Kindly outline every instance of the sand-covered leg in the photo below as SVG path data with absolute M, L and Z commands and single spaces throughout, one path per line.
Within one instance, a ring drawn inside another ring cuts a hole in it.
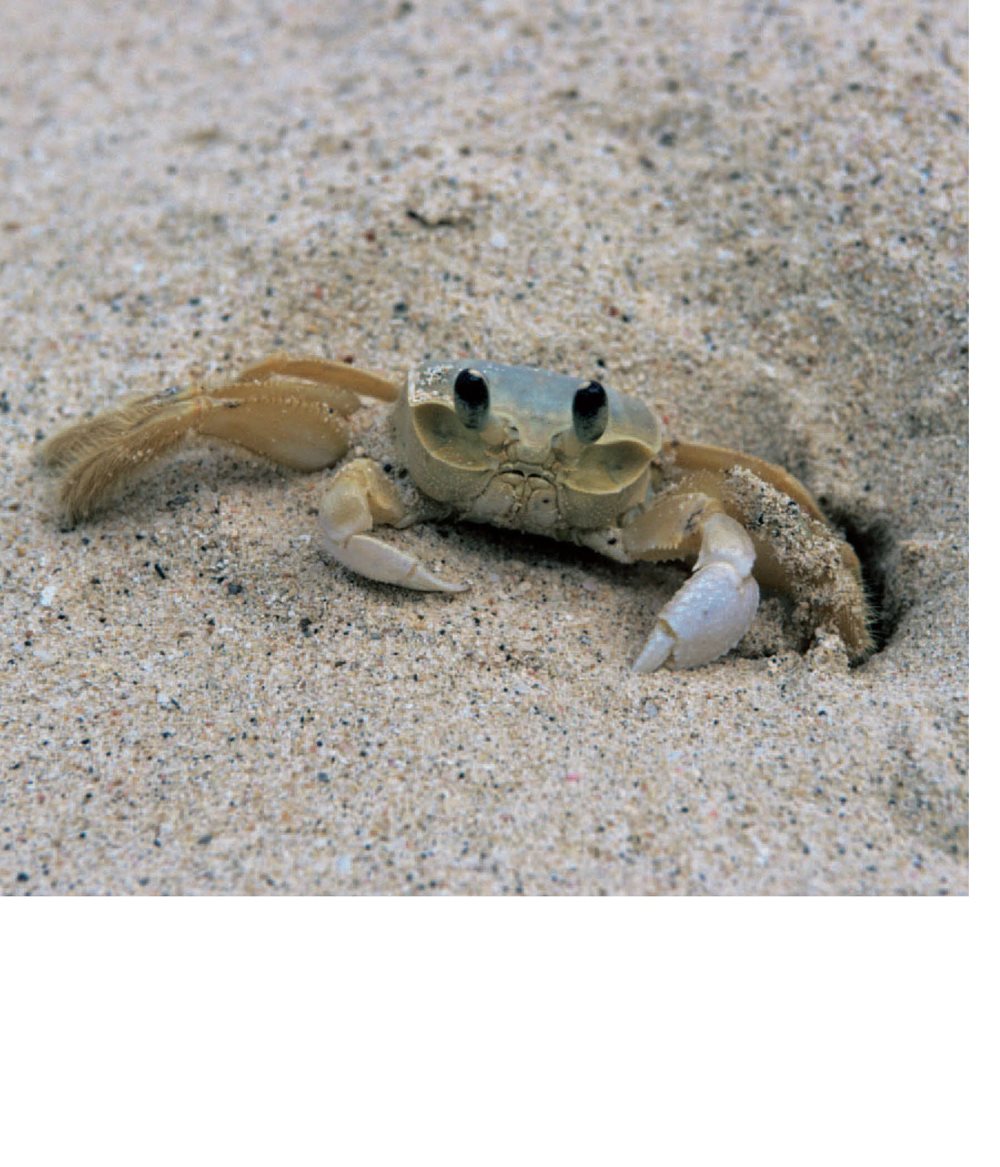
M 752 574 L 755 556 L 752 541 L 739 523 L 725 513 L 719 501 L 699 492 L 666 496 L 622 530 L 627 552 L 633 559 L 664 560 L 698 553 L 691 576 L 658 614 L 655 626 L 633 667 L 636 672 L 652 672 L 666 663 L 682 669 L 708 663 L 733 648 L 747 632 L 757 611 L 760 590 Z
M 346 465 L 337 474 L 320 502 L 320 545 L 336 561 L 367 578 L 421 591 L 455 592 L 465 590 L 466 585 L 445 580 L 435 574 L 410 553 L 393 547 L 370 533 L 376 525 L 401 524 L 408 518 L 405 506 L 397 488 L 379 465 L 370 459 L 360 458 Z
M 64 472 L 58 497 L 65 518 L 71 523 L 87 517 L 107 501 L 125 480 L 175 450 L 189 434 L 215 438 L 237 445 L 294 469 L 313 470 L 334 464 L 348 446 L 346 419 L 360 406 L 359 393 L 393 401 L 397 391 L 389 381 L 336 362 L 278 356 L 250 367 L 229 382 L 169 389 L 133 399 L 62 431 L 44 445 L 41 457 L 47 465 Z
M 854 662 L 861 662 L 874 648 L 871 632 L 873 619 L 865 592 L 860 563 L 854 549 L 821 517 L 817 518 L 800 506 L 790 506 L 785 494 L 747 468 L 735 465 L 725 477 L 726 510 L 743 519 L 753 538 L 757 554 L 754 572 L 762 587 L 785 594 L 793 600 L 795 624 L 810 638 L 824 624 L 837 632 Z

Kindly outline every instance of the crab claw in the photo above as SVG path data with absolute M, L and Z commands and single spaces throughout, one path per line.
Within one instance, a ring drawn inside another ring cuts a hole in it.
M 447 580 L 437 575 L 410 553 L 391 546 L 370 533 L 375 526 L 405 522 L 406 511 L 398 490 L 379 465 L 369 459 L 359 458 L 339 471 L 320 503 L 320 546 L 336 561 L 365 578 L 421 591 L 457 592 L 466 590 L 467 585 Z
M 633 672 L 649 673 L 668 663 L 677 668 L 689 668 L 708 663 L 732 649 L 749 629 L 758 608 L 759 588 L 751 573 L 755 557 L 753 544 L 741 525 L 723 512 L 706 517 L 703 524 L 701 549 L 692 575 L 658 614 L 655 627 L 633 665 Z

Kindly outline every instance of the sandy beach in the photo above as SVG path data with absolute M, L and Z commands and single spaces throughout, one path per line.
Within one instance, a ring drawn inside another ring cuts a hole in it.
M 967 31 L 963 6 L 945 2 L 661 4 L 408 3 L 12 6 L 0 47 L 0 441 L 3 647 L 0 890 L 5 894 L 487 894 L 936 895 L 968 892 Z M 859 552 L 876 616 L 877 652 L 856 668 L 832 634 L 802 644 L 783 600 L 770 597 L 738 650 L 703 669 L 638 676 L 629 671 L 659 608 L 686 573 L 676 566 L 623 567 L 569 545 L 472 526 L 421 526 L 397 537 L 471 589 L 456 596 L 417 595 L 361 580 L 319 555 L 314 515 L 327 473 L 297 475 L 228 449 L 195 444 L 133 484 L 102 517 L 65 530 L 36 450 L 58 428 L 126 396 L 228 372 L 276 350 L 335 358 L 397 378 L 426 358 L 472 356 L 593 377 L 644 398 L 680 437 L 743 449 L 785 466 L 806 483 Z

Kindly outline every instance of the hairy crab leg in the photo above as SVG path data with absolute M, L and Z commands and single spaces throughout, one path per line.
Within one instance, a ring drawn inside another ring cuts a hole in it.
M 807 487 L 782 467 L 750 454 L 710 445 L 673 440 L 668 445 L 672 463 L 677 469 L 690 472 L 709 472 L 719 479 L 728 470 L 739 467 L 750 471 L 762 480 L 797 502 L 808 515 L 825 522 L 825 517 L 817 501 Z
M 360 406 L 359 394 L 394 401 L 398 391 L 390 381 L 336 362 L 275 356 L 248 368 L 231 381 L 212 386 L 198 383 L 183 389 L 175 388 L 135 398 L 58 433 L 42 447 L 42 461 L 64 473 L 58 497 L 65 518 L 73 524 L 96 511 L 126 479 L 175 450 L 189 434 L 216 438 L 244 448 L 293 469 L 314 470 L 334 464 L 346 451 L 349 439 L 345 420 Z

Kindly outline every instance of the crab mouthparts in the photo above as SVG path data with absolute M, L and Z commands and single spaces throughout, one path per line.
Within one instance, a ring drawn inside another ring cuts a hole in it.
M 518 476 L 526 479 L 531 478 L 541 479 L 548 483 L 556 484 L 556 477 L 550 466 L 522 458 L 515 462 L 504 463 L 497 468 L 497 476 Z

